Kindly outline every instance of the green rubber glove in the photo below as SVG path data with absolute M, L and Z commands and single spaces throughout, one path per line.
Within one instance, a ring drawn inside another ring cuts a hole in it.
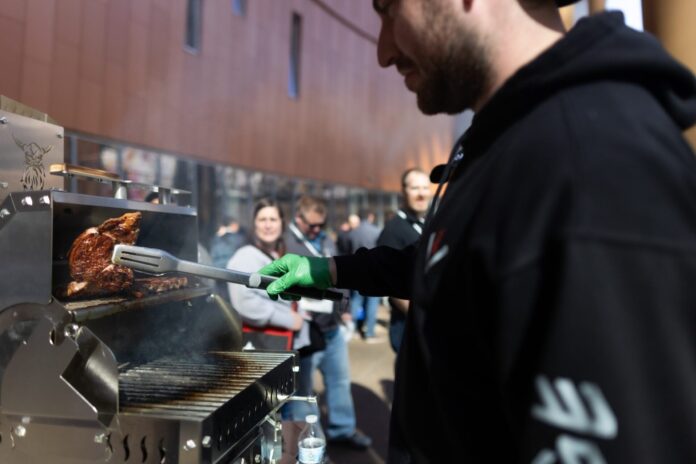
M 281 258 L 261 268 L 258 272 L 263 275 L 280 277 L 266 288 L 267 292 L 272 298 L 281 294 L 286 290 L 293 286 L 316 287 L 314 288 L 325 289 L 331 286 L 331 278 L 328 258 L 306 257 L 293 254 L 286 254 Z

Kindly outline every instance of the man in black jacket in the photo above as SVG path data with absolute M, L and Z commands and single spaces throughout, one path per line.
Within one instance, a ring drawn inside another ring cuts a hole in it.
M 286 256 L 263 271 L 284 277 L 268 289 L 274 295 L 293 284 L 341 287 L 411 299 L 407 330 L 398 361 L 391 433 L 390 462 L 621 463 L 696 463 L 696 285 L 696 157 L 681 133 L 696 122 L 696 81 L 693 74 L 670 57 L 654 38 L 626 27 L 620 13 L 606 13 L 583 19 L 566 34 L 552 0 L 374 0 L 382 20 L 378 49 L 380 65 L 395 65 L 424 113 L 455 113 L 471 107 L 476 113 L 469 131 L 458 141 L 442 180 L 449 183 L 417 246 L 401 251 L 382 247 L 328 260 Z
M 401 178 L 403 205 L 387 223 L 378 238 L 377 245 L 400 249 L 406 248 L 414 243 L 420 238 L 423 229 L 425 216 L 429 207 L 431 195 L 430 182 L 426 173 L 417 168 L 410 168 L 403 173 Z M 389 297 L 390 312 L 389 333 L 390 342 L 393 350 L 398 353 L 401 343 L 405 326 L 409 302 L 406 300 L 394 297 Z

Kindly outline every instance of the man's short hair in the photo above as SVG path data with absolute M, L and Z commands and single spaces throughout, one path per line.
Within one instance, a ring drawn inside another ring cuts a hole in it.
M 405 171 L 404 172 L 401 177 L 401 183 L 402 189 L 406 190 L 406 183 L 407 179 L 410 174 L 415 172 L 420 173 L 426 176 L 428 175 L 421 169 L 416 167 L 414 168 L 410 168 Z
M 296 214 L 300 213 L 315 212 L 322 215 L 322 216 L 326 216 L 327 212 L 327 208 L 325 202 L 319 198 L 307 195 L 302 195 L 298 200 L 295 206 L 295 210 Z
M 373 210 L 365 208 L 361 208 L 359 211 L 359 215 L 360 219 L 365 220 L 366 220 L 371 216 L 376 217 L 376 216 Z

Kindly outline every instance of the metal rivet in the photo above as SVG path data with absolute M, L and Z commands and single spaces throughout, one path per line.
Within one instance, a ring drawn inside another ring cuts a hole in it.
M 104 443 L 106 439 L 106 435 L 103 433 L 98 433 L 100 434 L 95 434 L 94 438 L 94 442 L 97 443 Z
M 65 336 L 73 339 L 76 337 L 79 327 L 78 325 L 73 323 L 74 324 L 69 324 L 65 326 L 64 333 Z
M 292 369 L 292 371 L 296 373 L 299 372 L 300 369 L 299 366 L 293 366 Z
M 62 133 L 58 133 L 56 134 L 59 139 L 63 139 L 64 135 Z
M 8 119 L 5 117 L 0 117 L 0 124 L 4 125 L 8 123 Z
M 211 445 L 211 437 L 206 435 L 207 436 L 204 436 L 201 442 L 202 446 L 206 448 L 209 448 Z M 195 444 L 194 445 L 195 447 Z
M 46 205 L 50 204 L 50 198 L 47 194 L 39 198 L 39 203 L 42 204 Z
M 4 208 L 0 210 L 0 218 L 5 218 L 5 217 L 10 215 L 11 214 L 10 211 Z
M 33 200 L 31 196 L 27 196 L 23 198 L 22 197 L 21 204 L 27 206 L 32 206 L 33 204 Z
M 261 462 L 261 458 L 260 455 L 255 455 L 254 457 L 254 461 L 255 463 L 259 463 Z
M 188 440 L 187 440 L 183 448 L 186 451 L 192 450 L 196 448 L 196 444 L 194 440 L 190 439 Z
M 16 436 L 21 438 L 26 436 L 26 427 L 25 427 L 22 425 L 17 425 L 14 429 L 14 433 Z

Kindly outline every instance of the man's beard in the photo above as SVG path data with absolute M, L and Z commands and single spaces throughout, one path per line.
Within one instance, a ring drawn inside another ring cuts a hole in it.
M 445 53 L 433 56 L 427 64 L 427 68 L 423 70 L 423 82 L 417 93 L 418 106 L 423 113 L 430 115 L 440 113 L 457 114 L 472 107 L 484 94 L 487 85 L 490 80 L 491 67 L 486 55 L 484 48 L 476 37 L 472 33 L 459 31 L 455 38 L 451 40 Z

